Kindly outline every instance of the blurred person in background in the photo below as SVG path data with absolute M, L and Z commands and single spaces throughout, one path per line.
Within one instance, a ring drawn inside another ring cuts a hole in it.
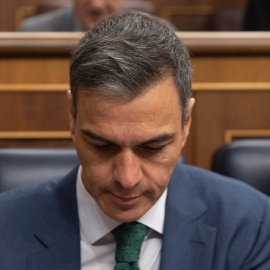
M 65 7 L 49 12 L 39 15 L 34 16 L 24 20 L 20 28 L 20 31 L 38 32 L 45 31 L 62 31 L 67 32 L 86 31 L 93 28 L 96 24 L 104 19 L 114 15 L 118 13 L 127 13 L 132 11 L 131 9 L 125 6 L 125 0 L 73 0 L 73 5 L 71 6 Z M 159 19 L 162 21 L 173 30 L 176 32 L 177 28 L 169 22 L 161 18 Z

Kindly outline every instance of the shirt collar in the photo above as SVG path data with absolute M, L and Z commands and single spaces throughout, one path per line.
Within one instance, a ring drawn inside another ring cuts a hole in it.
M 109 233 L 121 223 L 112 219 L 105 214 L 93 198 L 88 192 L 85 187 L 83 183 L 81 175 L 82 171 L 82 167 L 80 166 L 78 171 L 77 178 L 76 189 L 78 205 L 78 209 L 80 224 L 80 228 L 89 243 L 93 244 L 103 237 Z M 151 229 L 161 234 L 163 233 L 163 228 L 165 213 L 165 205 L 167 194 L 167 188 L 159 199 L 150 210 L 137 221 L 147 226 Z

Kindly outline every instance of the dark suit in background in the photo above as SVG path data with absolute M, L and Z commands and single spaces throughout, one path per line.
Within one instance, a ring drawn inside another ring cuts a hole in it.
M 244 24 L 243 29 L 247 31 L 270 31 L 270 1 L 268 0 L 249 0 L 248 4 L 247 5 L 246 11 L 244 19 Z
M 66 8 L 61 8 L 54 11 L 48 12 L 40 15 L 34 16 L 29 18 L 24 21 L 23 22 L 20 29 L 22 31 L 30 31 L 28 32 L 35 31 L 72 31 L 70 32 L 77 31 L 82 31 L 80 24 L 77 19 L 73 8 L 71 7 L 64 7 Z
M 73 7 L 64 7 L 66 8 L 61 8 L 54 11 L 31 17 L 27 19 L 23 22 L 21 26 L 20 31 L 29 32 L 78 32 L 83 31 L 83 30 L 79 22 L 76 17 Z M 173 30 L 177 32 L 177 28 L 171 23 L 163 18 L 157 17 L 160 20 Z M 121 13 L 127 13 L 133 11 L 127 8 L 122 8 Z

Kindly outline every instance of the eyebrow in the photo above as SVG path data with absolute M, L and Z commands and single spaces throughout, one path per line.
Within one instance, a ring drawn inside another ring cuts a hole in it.
M 171 133 L 167 134 L 163 134 L 156 137 L 150 139 L 146 141 L 141 143 L 141 145 L 144 145 L 156 143 L 170 140 L 176 136 L 175 133 Z
M 167 141 L 172 139 L 177 135 L 174 133 L 165 133 L 167 134 L 162 134 L 150 139 L 145 141 L 139 144 L 142 145 L 146 145 L 160 142 Z M 93 139 L 99 141 L 106 143 L 112 144 L 116 144 L 116 143 L 108 139 L 102 137 L 96 134 L 89 130 L 82 129 L 82 133 L 88 137 Z
M 82 133 L 88 137 L 93 139 L 96 140 L 107 143 L 114 144 L 115 144 L 115 143 L 98 135 L 93 133 L 93 132 L 88 130 L 82 129 Z

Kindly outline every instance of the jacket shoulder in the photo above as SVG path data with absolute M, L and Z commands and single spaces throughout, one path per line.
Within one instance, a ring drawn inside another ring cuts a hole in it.
M 188 165 L 180 165 L 176 167 L 170 188 L 167 193 L 171 195 L 170 201 L 170 205 L 177 204 L 176 209 L 189 220 L 193 220 L 199 227 L 206 226 L 217 231 L 215 243 L 214 269 L 270 269 L 270 211 L 270 202 L 268 197 L 250 186 L 236 179 L 230 178 L 208 171 Z
M 69 7 L 65 8 L 63 8 L 59 9 L 39 15 L 33 16 L 23 21 L 20 28 L 20 31 L 30 32 L 47 31 L 73 31 L 72 26 L 73 20 L 74 18 L 73 9 Z
M 76 196 L 76 184 L 77 166 L 65 177 L 55 179 L 39 184 L 8 191 L 0 194 L 0 269 L 25 269 L 26 258 L 44 251 L 48 247 L 53 239 L 56 243 L 66 238 L 66 234 L 70 235 L 71 228 L 75 228 L 76 235 L 78 230 L 78 218 Z

